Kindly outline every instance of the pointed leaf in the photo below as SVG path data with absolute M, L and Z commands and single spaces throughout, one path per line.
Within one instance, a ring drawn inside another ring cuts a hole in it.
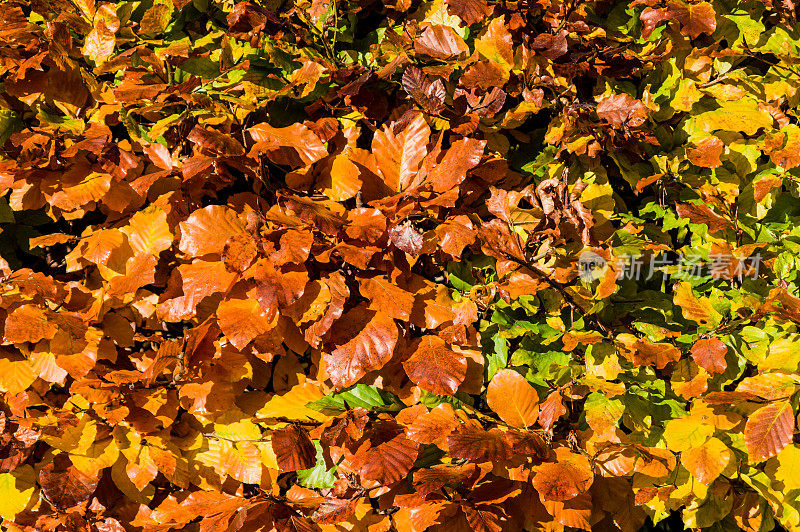
M 399 336 L 397 327 L 393 319 L 382 313 L 368 310 L 363 307 L 356 307 L 340 319 L 341 326 L 334 332 L 335 338 L 334 343 L 339 346 L 331 352 L 327 352 L 323 354 L 328 374 L 336 387 L 341 388 L 354 384 L 368 372 L 379 369 L 391 358 Z
M 528 428 L 535 423 L 539 415 L 538 396 L 535 390 L 518 372 L 508 369 L 501 369 L 495 375 L 487 388 L 486 396 L 489 407 L 511 426 L 522 428 Z
M 746 447 L 752 461 L 761 461 L 776 455 L 791 442 L 794 429 L 794 416 L 790 401 L 778 401 L 763 407 L 751 414 L 746 423 L 744 433 Z

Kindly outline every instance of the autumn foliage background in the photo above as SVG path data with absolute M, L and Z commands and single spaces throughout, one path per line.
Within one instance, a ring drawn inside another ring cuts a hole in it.
M 124 531 L 401 531 L 636 530 L 677 514 L 688 528 L 749 531 L 800 530 L 800 448 L 796 425 L 800 368 L 798 276 L 800 200 L 800 38 L 793 1 L 362 0 L 156 0 L 104 2 L 89 0 L 7 0 L 0 8 L 0 267 L 0 390 L 0 516 L 6 530 Z M 661 265 L 650 275 L 619 277 L 618 260 L 634 255 Z M 579 256 L 589 250 L 608 263 L 590 279 L 579 277 Z M 678 277 L 677 258 L 700 256 L 701 276 Z M 730 267 L 708 271 L 719 255 L 733 257 Z M 759 256 L 759 272 L 736 270 Z

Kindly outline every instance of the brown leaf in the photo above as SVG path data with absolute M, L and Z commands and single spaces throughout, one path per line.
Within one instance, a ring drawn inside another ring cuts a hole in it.
M 693 345 L 691 349 L 691 356 L 696 363 L 710 373 L 724 373 L 727 367 L 725 356 L 727 352 L 727 348 L 725 344 L 717 338 L 698 339 Z
M 425 497 L 430 493 L 437 491 L 447 485 L 456 487 L 469 477 L 475 472 L 476 468 L 474 464 L 467 463 L 462 465 L 443 464 L 437 465 L 428 469 L 422 469 L 415 472 L 413 476 L 414 487 L 421 497 Z
M 538 52 L 542 56 L 552 60 L 561 57 L 567 53 L 567 41 L 566 37 L 568 33 L 565 29 L 554 35 L 548 34 L 538 34 L 532 43 L 532 48 Z
M 492 10 L 484 0 L 448 0 L 447 3 L 449 13 L 457 16 L 463 20 L 468 26 L 484 20 L 489 16 Z
M 392 421 L 379 420 L 372 423 L 372 429 L 368 441 L 364 443 L 354 457 L 352 463 L 353 468 L 365 479 L 377 481 L 384 485 L 392 485 L 404 479 L 416 460 L 419 450 L 419 445 L 406 437 L 401 427 Z
M 535 489 L 539 492 L 542 502 L 553 501 L 566 501 L 574 498 L 588 490 L 592 483 L 594 476 L 591 466 L 587 458 L 582 455 L 573 453 L 565 447 L 558 447 L 556 451 L 557 462 L 541 464 L 535 468 L 535 474 L 532 481 Z
M 42 467 L 39 473 L 39 483 L 45 498 L 59 510 L 64 510 L 89 500 L 97 487 L 98 479 L 85 474 L 74 466 L 67 454 L 61 453 L 54 456 L 53 461 Z
M 252 158 L 260 152 L 266 152 L 268 157 L 277 164 L 281 164 L 293 167 L 306 166 L 319 160 L 328 154 L 327 150 L 317 135 L 302 124 L 296 123 L 290 126 L 282 128 L 275 128 L 263 122 L 247 130 L 256 142 L 248 154 Z
M 466 376 L 467 362 L 465 357 L 449 349 L 442 339 L 434 335 L 425 335 L 413 343 L 411 356 L 404 361 L 403 365 L 410 380 L 424 389 L 433 393 L 441 395 L 454 395 Z
M 434 24 L 426 26 L 423 32 L 414 42 L 414 49 L 417 53 L 430 56 L 437 59 L 445 60 L 454 58 L 464 53 L 468 53 L 469 49 L 462 39 L 453 29 L 448 26 Z
M 417 103 L 429 112 L 433 114 L 437 114 L 443 110 L 446 96 L 446 91 L 443 83 L 439 78 L 432 84 L 420 69 L 414 66 L 408 66 L 404 72 L 401 82 L 405 91 L 410 94 Z
M 271 445 L 276 457 L 279 468 L 283 471 L 293 471 L 311 468 L 316 464 L 316 451 L 314 445 L 306 431 L 302 428 L 296 425 L 291 425 L 285 428 L 273 431 L 271 437 Z
M 372 151 L 374 155 L 383 181 L 393 193 L 402 192 L 421 183 L 419 172 L 421 164 L 427 152 L 427 145 L 430 135 L 430 129 L 421 113 L 417 113 L 404 125 L 398 122 L 386 126 L 381 130 L 375 132 L 372 144 Z
M 597 106 L 596 110 L 599 117 L 615 127 L 620 128 L 626 123 L 633 127 L 641 125 L 645 122 L 647 115 L 647 109 L 641 101 L 634 98 L 627 94 L 613 94 L 603 99 Z
M 681 353 L 674 345 L 666 343 L 652 343 L 645 339 L 639 339 L 628 333 L 618 334 L 616 340 L 620 345 L 620 353 L 634 364 L 641 365 L 650 365 L 654 366 L 658 369 L 662 369 L 671 362 L 674 362 L 680 359 Z
M 324 352 L 323 356 L 330 379 L 339 389 L 354 384 L 368 372 L 382 368 L 392 356 L 399 334 L 395 321 L 385 314 L 369 310 L 360 306 L 351 310 L 338 322 L 333 334 L 333 344 L 339 346 L 331 352 Z
M 407 321 L 409 320 L 414 303 L 414 295 L 409 292 L 398 287 L 385 278 L 379 277 L 372 278 L 359 278 L 359 291 L 363 296 L 369 300 L 369 309 L 382 312 L 392 318 Z
M 203 148 L 223 156 L 239 156 L 244 155 L 244 149 L 240 142 L 228 135 L 212 129 L 206 128 L 196 125 L 192 130 L 187 137 L 190 141 L 195 143 Z
M 744 438 L 748 453 L 752 461 L 761 461 L 776 455 L 791 442 L 794 429 L 794 417 L 792 407 L 789 401 L 777 401 L 759 409 L 749 416 L 744 431 Z
M 680 203 L 676 205 L 676 211 L 681 218 L 688 218 L 692 223 L 699 224 L 703 224 L 707 225 L 709 232 L 713 234 L 719 232 L 723 231 L 732 227 L 730 222 L 725 218 L 717 214 L 706 204 L 698 204 Z
M 507 223 L 498 219 L 494 219 L 481 225 L 478 235 L 482 243 L 482 250 L 487 254 L 502 260 L 508 260 L 509 256 L 520 259 L 524 258 L 522 248 L 517 234 L 510 231 Z
M 389 231 L 389 235 L 392 243 L 400 250 L 413 256 L 418 255 L 422 249 L 423 241 L 423 236 L 416 230 L 410 222 L 405 223 L 393 226 Z
M 447 439 L 450 453 L 453 458 L 480 462 L 509 460 L 513 455 L 512 449 L 505 433 L 496 428 L 485 430 L 475 423 L 467 423 L 458 427 Z
M 501 510 L 495 506 L 487 505 L 475 505 L 462 503 L 462 509 L 472 530 L 478 532 L 500 532 L 503 528 L 503 522 Z

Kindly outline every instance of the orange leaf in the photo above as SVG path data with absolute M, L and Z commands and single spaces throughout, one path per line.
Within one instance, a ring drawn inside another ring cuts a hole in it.
M 727 352 L 727 348 L 725 344 L 717 338 L 710 338 L 706 339 L 700 339 L 695 342 L 691 349 L 691 356 L 696 363 L 710 373 L 723 373 L 727 367 L 725 356 Z
M 265 150 L 269 158 L 277 164 L 287 165 L 292 167 L 307 166 L 319 160 L 329 153 L 317 135 L 302 124 L 296 123 L 284 128 L 275 128 L 263 122 L 247 130 L 256 142 L 248 155 L 252 157 Z
M 340 346 L 334 350 L 323 354 L 329 376 L 334 385 L 340 388 L 354 384 L 368 372 L 382 368 L 392 356 L 399 334 L 394 320 L 382 313 L 368 310 L 361 306 L 353 309 L 338 322 L 339 327 L 334 332 L 334 343 Z
M 694 148 L 687 148 L 687 158 L 696 166 L 708 168 L 717 168 L 723 164 L 720 160 L 720 156 L 723 152 L 724 148 L 724 143 L 717 137 L 711 136 L 705 138 L 698 142 Z
M 411 311 L 414 304 L 414 295 L 407 291 L 400 288 L 384 278 L 379 277 L 373 278 L 359 278 L 359 292 L 370 301 L 368 309 L 380 311 L 393 318 L 405 321 L 410 319 Z
M 435 335 L 427 335 L 414 342 L 412 355 L 402 363 L 410 380 L 425 390 L 441 395 L 453 395 L 466 377 L 467 361 L 464 356 L 453 351 L 447 347 L 445 341 Z
M 419 174 L 420 166 L 427 152 L 427 145 L 430 135 L 430 129 L 421 113 L 417 113 L 404 126 L 400 131 L 395 131 L 398 125 L 397 121 L 381 130 L 375 132 L 372 147 L 383 181 L 393 193 L 398 193 L 417 185 L 421 182 Z
M 792 407 L 789 401 L 779 401 L 767 405 L 755 411 L 748 419 L 745 426 L 744 437 L 748 453 L 752 461 L 761 461 L 776 455 L 791 442 L 794 428 L 794 419 Z
M 487 388 L 486 396 L 489 407 L 511 426 L 525 428 L 532 426 L 536 421 L 539 415 L 538 396 L 534 388 L 518 372 L 507 369 L 501 369 L 493 377 Z
M 184 253 L 196 256 L 201 256 L 213 253 L 222 253 L 227 242 L 234 236 L 244 232 L 244 226 L 236 212 L 224 206 L 218 205 L 211 205 L 195 211 L 184 221 L 179 224 L 181 235 L 179 249 Z
M 712 437 L 698 447 L 690 449 L 681 453 L 681 462 L 697 480 L 704 484 L 709 485 L 720 475 L 733 457 L 731 450 L 721 441 L 716 438 Z
M 532 482 L 535 489 L 539 492 L 542 502 L 553 501 L 566 501 L 574 498 L 588 490 L 592 483 L 594 476 L 588 459 L 582 455 L 573 453 L 565 447 L 560 447 L 556 449 L 557 462 L 540 464 L 537 468 Z
M 442 403 L 434 408 L 429 412 L 417 417 L 407 429 L 406 433 L 409 438 L 417 442 L 424 444 L 434 444 L 441 448 L 446 448 L 447 444 L 447 438 L 450 434 L 458 425 L 454 410 L 450 404 L 446 403 Z
M 271 444 L 277 460 L 278 465 L 282 471 L 293 471 L 311 468 L 316 462 L 316 451 L 313 443 L 305 430 L 296 425 L 291 425 L 285 428 L 273 431 L 271 439 Z
M 52 339 L 58 330 L 58 326 L 51 321 L 51 317 L 48 311 L 37 306 L 33 305 L 23 305 L 13 310 L 7 317 L 5 322 L 4 337 L 4 342 L 15 344 L 27 342 L 37 342 L 43 339 Z
M 245 347 L 254 339 L 270 330 L 276 323 L 275 312 L 268 313 L 259 303 L 252 292 L 241 295 L 245 298 L 229 298 L 222 301 L 217 308 L 217 317 L 220 329 L 234 347 L 241 350 Z

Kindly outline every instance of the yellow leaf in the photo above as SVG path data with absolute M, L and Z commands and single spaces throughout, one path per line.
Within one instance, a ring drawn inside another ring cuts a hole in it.
M 324 397 L 318 385 L 310 381 L 295 386 L 285 394 L 273 396 L 256 414 L 259 418 L 275 418 L 279 417 L 294 420 L 312 420 L 323 421 L 330 417 L 305 406 L 309 403 Z
M 36 474 L 32 466 L 28 465 L 23 465 L 11 472 L 0 474 L 0 517 L 9 520 L 13 520 L 17 514 L 27 507 L 33 494 L 36 480 Z
M 103 469 L 113 466 L 116 462 L 120 453 L 119 448 L 115 439 L 109 437 L 102 441 L 92 443 L 84 453 L 70 453 L 70 459 L 75 467 L 82 472 L 91 477 L 95 477 Z
M 36 379 L 31 362 L 28 360 L 10 360 L 7 358 L 0 358 L 0 387 L 4 391 L 10 394 L 16 394 L 25 391 Z
M 769 477 L 783 483 L 783 492 L 795 489 L 800 489 L 800 446 L 794 444 L 785 448 L 774 457 L 770 459 L 766 466 L 765 470 Z
M 475 42 L 475 49 L 480 55 L 501 65 L 506 71 L 511 69 L 514 62 L 511 36 L 507 29 L 502 17 L 497 17 L 488 26 L 485 31 Z
M 695 126 L 706 132 L 720 131 L 740 131 L 750 135 L 755 135 L 760 128 L 771 128 L 773 120 L 769 113 L 759 108 L 756 100 L 746 98 L 728 102 L 720 102 L 719 108 L 698 114 L 691 120 Z
M 708 298 L 699 298 L 694 295 L 690 283 L 686 282 L 675 284 L 674 293 L 674 303 L 682 308 L 684 317 L 696 322 L 701 325 L 710 328 L 716 327 L 720 323 L 722 316 L 712 307 L 711 302 Z
M 173 242 L 174 236 L 167 221 L 166 213 L 158 206 L 152 205 L 134 214 L 131 218 L 129 224 L 120 230 L 128 235 L 130 247 L 137 253 L 144 253 L 156 255 L 170 247 Z
M 213 426 L 215 434 L 227 440 L 241 441 L 250 440 L 257 440 L 261 439 L 262 435 L 258 426 L 249 419 L 249 417 L 239 410 L 233 410 L 224 413 L 221 417 L 217 419 Z
M 724 471 L 732 457 L 732 453 L 728 447 L 721 441 L 716 438 L 712 437 L 699 446 L 695 447 L 683 452 L 681 456 L 681 462 L 692 474 L 695 478 L 704 484 L 709 485 Z
M 671 420 L 665 425 L 664 439 L 668 448 L 673 451 L 685 451 L 691 448 L 700 446 L 714 433 L 714 429 L 711 425 L 702 424 L 699 419 L 691 416 Z

